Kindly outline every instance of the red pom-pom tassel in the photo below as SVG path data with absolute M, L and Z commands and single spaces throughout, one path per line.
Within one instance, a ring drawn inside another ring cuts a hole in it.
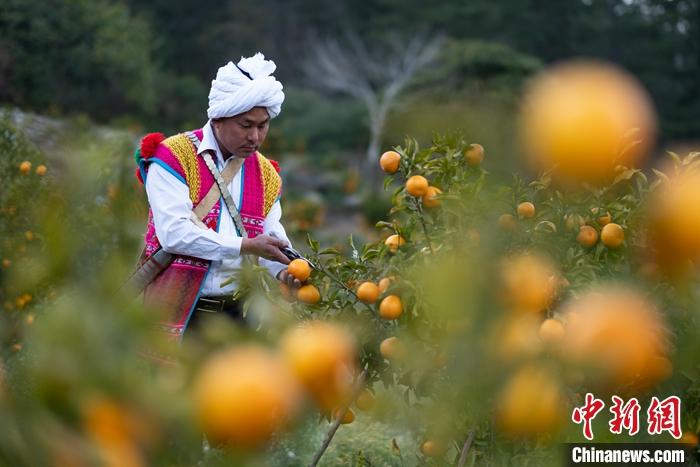
M 140 168 L 137 167 L 135 171 L 135 175 L 138 181 L 142 184 L 144 183 L 142 178 Z
M 279 163 L 275 160 L 269 159 L 270 162 L 275 169 L 277 173 L 280 173 L 280 168 Z
M 165 139 L 165 135 L 162 133 L 151 133 L 146 135 L 142 138 L 140 147 L 141 157 L 146 159 L 154 155 L 156 149 L 161 142 Z

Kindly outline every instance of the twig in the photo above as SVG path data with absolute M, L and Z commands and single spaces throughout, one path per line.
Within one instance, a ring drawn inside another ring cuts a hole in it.
M 475 436 L 475 430 L 472 429 L 469 433 L 467 438 L 462 448 L 460 458 L 457 467 L 463 467 L 466 462 L 467 456 Z
M 424 212 L 418 200 L 414 196 L 413 201 L 420 215 L 419 216 L 425 237 L 431 252 L 434 256 L 434 251 L 427 228 L 424 217 Z
M 356 381 L 352 396 L 349 401 L 347 401 L 338 413 L 338 417 L 332 424 L 324 439 L 323 443 L 317 452 L 316 452 L 312 461 L 309 465 L 309 467 L 316 467 L 322 456 L 330 444 L 345 414 L 363 387 L 367 372 L 366 368 L 359 376 Z
M 364 304 L 367 309 L 372 313 L 375 311 L 366 303 L 361 301 L 355 291 L 354 291 L 334 275 L 321 267 L 317 267 L 316 270 L 325 275 L 334 281 L 349 293 L 354 296 L 356 300 Z

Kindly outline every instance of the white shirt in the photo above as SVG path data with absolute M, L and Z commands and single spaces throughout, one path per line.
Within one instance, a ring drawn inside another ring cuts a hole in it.
M 222 288 L 220 284 L 231 277 L 242 265 L 241 248 L 242 238 L 238 236 L 234 223 L 225 204 L 221 201 L 221 213 L 218 233 L 210 229 L 205 230 L 195 225 L 190 218 L 193 207 L 187 186 L 160 165 L 153 163 L 149 167 L 145 185 L 157 236 L 163 249 L 169 253 L 187 255 L 211 261 L 211 265 L 201 290 L 201 296 L 217 296 L 229 294 L 235 291 L 237 284 L 234 282 Z M 214 135 L 210 121 L 203 127 L 203 137 L 198 150 L 198 155 L 207 150 L 215 151 L 217 165 L 220 171 L 229 163 L 233 162 L 234 156 L 225 161 Z M 264 220 L 263 233 L 269 235 L 273 233 L 279 238 L 289 242 L 284 229 L 280 222 L 282 212 L 279 200 L 277 200 Z M 228 186 L 236 208 L 240 210 L 240 204 L 243 180 L 240 169 Z M 258 263 L 267 268 L 274 277 L 287 266 L 281 263 L 261 258 Z

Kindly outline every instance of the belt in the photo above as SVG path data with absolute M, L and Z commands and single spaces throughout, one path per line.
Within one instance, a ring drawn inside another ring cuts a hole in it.
M 231 296 L 223 296 L 219 297 L 200 297 L 196 303 L 195 308 L 197 311 L 201 311 L 213 313 L 219 313 L 232 308 L 237 308 L 240 304 L 238 300 L 234 300 Z

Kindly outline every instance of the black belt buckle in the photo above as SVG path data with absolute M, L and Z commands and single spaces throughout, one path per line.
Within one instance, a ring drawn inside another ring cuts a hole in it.
M 200 297 L 197 303 L 197 309 L 201 311 L 213 313 L 219 313 L 223 311 L 225 302 L 223 299 L 215 299 Z

